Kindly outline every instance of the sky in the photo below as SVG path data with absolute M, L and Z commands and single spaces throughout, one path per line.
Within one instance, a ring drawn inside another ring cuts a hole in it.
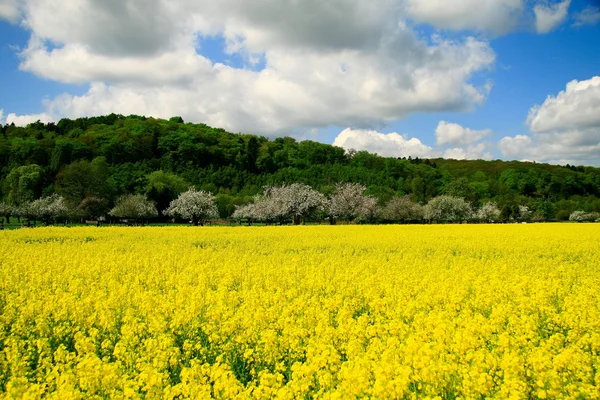
M 161 117 L 182 116 L 186 122 L 204 123 L 234 132 L 259 134 L 270 138 L 287 136 L 398 157 L 525 160 L 550 163 L 600 166 L 600 0 L 107 0 L 0 0 L 0 123 L 16 125 L 114 113 Z

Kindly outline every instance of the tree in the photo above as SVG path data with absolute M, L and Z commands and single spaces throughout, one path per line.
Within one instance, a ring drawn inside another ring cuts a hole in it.
M 376 200 L 372 196 L 368 196 L 363 193 L 367 188 L 363 185 L 355 183 L 338 183 L 334 192 L 330 199 L 329 210 L 330 223 L 334 224 L 336 219 L 340 219 L 353 220 L 360 217 L 367 219 L 373 216 L 373 206 L 376 205 Z
M 501 211 L 498 207 L 495 202 L 486 202 L 483 206 L 479 208 L 475 214 L 475 218 L 480 221 L 488 223 L 492 223 L 496 222 L 500 220 Z
M 99 198 L 92 196 L 84 198 L 77 208 L 80 214 L 83 218 L 95 220 L 99 221 L 101 219 L 109 212 L 108 203 L 105 199 Z
M 98 157 L 91 162 L 83 160 L 75 161 L 63 169 L 57 176 L 57 192 L 65 197 L 66 200 L 72 204 L 79 205 L 84 198 L 89 197 L 105 198 L 109 196 L 110 192 L 107 182 L 109 174 L 108 171 L 108 165 L 104 157 Z
M 443 195 L 434 198 L 428 202 L 425 208 L 425 219 L 441 222 L 458 222 L 467 220 L 471 217 L 472 211 L 471 206 L 464 199 L 457 197 Z
M 32 220 L 35 227 L 36 222 L 36 218 L 37 214 L 36 211 L 32 205 L 32 202 L 22 202 L 19 206 L 15 206 L 14 211 L 19 218 L 23 218 L 27 220 L 27 226 L 30 226 Z
M 67 206 L 63 197 L 56 194 L 36 200 L 30 203 L 29 210 L 32 216 L 36 219 L 38 219 L 46 225 L 48 225 L 60 218 L 64 218 L 68 215 L 69 209 Z
M 141 195 L 126 195 L 119 198 L 116 205 L 109 213 L 110 215 L 118 218 L 131 219 L 137 222 L 141 219 L 149 218 L 158 216 L 158 213 L 154 204 Z
M 390 200 L 382 211 L 382 217 L 387 220 L 405 223 L 417 222 L 422 220 L 424 216 L 424 210 L 423 206 L 411 200 L 410 196 L 407 195 L 396 197 Z
M 149 200 L 154 201 L 156 204 L 159 211 L 168 208 L 170 202 L 177 198 L 180 194 L 190 187 L 189 183 L 184 179 L 177 175 L 160 170 L 150 173 L 147 177 L 148 182 L 145 188 L 145 192 Z
M 6 223 L 10 225 L 10 218 L 14 213 L 15 212 L 14 208 L 15 207 L 10 204 L 5 202 L 0 202 L 0 223 L 4 223 L 3 219 L 6 218 Z
M 8 196 L 9 203 L 13 205 L 18 206 L 26 202 L 32 201 L 40 195 L 43 170 L 40 166 L 33 164 L 15 168 L 9 173 L 6 179 L 8 184 L 9 191 Z
M 476 200 L 476 194 L 470 182 L 466 177 L 462 177 L 452 181 L 444 187 L 444 194 L 455 197 L 460 197 L 465 199 L 472 203 Z
M 519 213 L 518 214 L 518 220 L 523 222 L 529 220 L 532 214 L 528 207 L 524 205 L 519 205 L 521 206 L 518 206 Z
M 324 211 L 327 201 L 324 195 L 307 185 L 296 183 L 288 186 L 284 185 L 280 187 L 275 187 L 267 189 L 266 197 L 271 197 L 281 208 L 279 214 L 292 219 L 294 225 L 298 225 L 302 221 L 312 216 L 318 212 Z
M 194 226 L 202 225 L 209 219 L 218 217 L 218 210 L 215 202 L 215 198 L 210 192 L 198 191 L 191 187 L 189 190 L 183 193 L 176 199 L 171 202 L 169 207 L 164 212 L 166 215 L 175 216 L 190 220 Z
M 570 221 L 574 221 L 581 222 L 588 221 L 592 222 L 598 220 L 599 217 L 600 219 L 600 214 L 596 212 L 588 213 L 584 211 L 580 210 L 577 210 L 570 214 L 569 219 Z

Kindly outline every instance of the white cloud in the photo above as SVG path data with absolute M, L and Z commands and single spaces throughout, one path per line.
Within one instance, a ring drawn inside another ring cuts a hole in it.
M 186 120 L 207 123 L 235 131 L 246 131 L 274 135 L 329 126 L 373 127 L 418 112 L 442 112 L 467 111 L 484 102 L 491 88 L 491 84 L 473 85 L 472 76 L 493 67 L 495 54 L 486 40 L 462 34 L 449 41 L 435 32 L 428 38 L 415 33 L 414 21 L 431 24 L 440 29 L 470 30 L 500 34 L 511 30 L 527 8 L 525 0 L 459 0 L 451 2 L 439 0 L 331 0 L 326 2 L 311 0 L 63 0 L 0 0 L 0 6 L 10 5 L 11 13 L 32 33 L 27 47 L 20 52 L 22 70 L 52 81 L 90 85 L 89 91 L 81 96 L 64 95 L 48 100 L 45 113 L 53 118 L 86 116 L 109 112 L 141 114 L 160 117 L 182 115 Z M 250 67 L 233 68 L 201 55 L 203 40 L 216 35 L 222 36 L 231 55 L 242 58 Z M 264 69 L 254 69 L 258 58 L 264 61 Z M 447 143 L 455 146 L 472 144 L 460 141 Z
M 535 26 L 538 33 L 547 33 L 549 32 L 558 26 L 566 19 L 571 0 L 565 0 L 561 2 L 553 4 L 538 4 L 534 7 L 535 21 Z
M 573 26 L 577 27 L 585 25 L 594 25 L 600 21 L 600 7 L 589 6 L 574 15 L 575 23 L 574 21 Z
M 472 145 L 485 137 L 492 134 L 492 131 L 488 129 L 484 130 L 474 130 L 467 128 L 455 123 L 451 123 L 444 121 L 440 121 L 435 132 L 437 145 L 450 145 L 457 146 Z
M 408 138 L 395 132 L 387 134 L 380 133 L 372 130 L 353 130 L 348 128 L 341 132 L 334 141 L 333 145 L 346 149 L 365 150 L 386 157 L 423 157 L 427 158 L 434 157 L 438 157 L 442 154 L 437 150 L 424 144 L 417 138 Z
M 31 123 L 33 123 L 39 120 L 41 122 L 46 123 L 54 121 L 54 117 L 45 113 L 26 115 L 22 115 L 20 116 L 13 113 L 9 113 L 6 117 L 6 123 L 10 125 L 13 123 L 17 126 L 25 126 Z
M 18 0 L 0 0 L 0 19 L 4 19 L 14 23 L 18 21 L 20 17 L 19 3 Z
M 432 41 L 421 38 L 403 21 L 404 12 L 394 0 L 335 0 L 328 2 L 285 0 L 259 0 L 252 2 L 237 0 L 210 1 L 74 0 L 58 3 L 54 0 L 26 0 L 24 23 L 33 32 L 28 45 L 21 53 L 21 69 L 50 80 L 80 84 L 93 83 L 83 96 L 64 95 L 48 101 L 46 112 L 56 118 L 85 116 L 109 112 L 142 114 L 163 117 L 180 114 L 187 120 L 208 123 L 235 131 L 250 131 L 263 134 L 279 134 L 327 126 L 348 126 L 367 127 L 402 118 L 415 112 L 465 111 L 484 101 L 489 91 L 489 85 L 478 87 L 470 82 L 472 75 L 492 67 L 496 56 L 487 42 L 470 37 L 452 41 L 434 37 Z M 265 63 L 264 69 L 236 68 L 217 63 L 195 52 L 203 36 L 221 34 L 226 38 L 229 51 L 246 58 L 249 64 L 261 53 Z
M 600 76 L 595 76 L 588 80 L 581 81 L 573 80 L 566 85 L 566 89 L 560 92 L 555 96 L 548 96 L 544 103 L 531 109 L 527 121 L 533 132 L 541 132 L 564 131 L 572 129 L 578 130 L 595 127 L 600 127 Z
M 506 157 L 510 159 L 520 159 L 524 157 L 532 151 L 533 147 L 533 143 L 532 139 L 528 136 L 524 135 L 517 135 L 514 137 L 504 137 L 498 142 L 498 146 L 502 154 Z
M 496 34 L 503 34 L 514 28 L 524 8 L 524 0 L 456 0 L 452 1 L 444 0 L 407 0 L 407 9 L 410 16 L 419 22 L 428 23 L 440 28 L 459 30 L 491 31 Z
M 519 135 L 512 137 L 505 137 L 499 143 L 499 147 L 503 155 L 507 157 L 529 159 L 541 161 L 579 164 L 600 165 L 600 77 L 596 76 L 588 80 L 580 81 L 575 80 L 568 83 L 565 90 L 560 92 L 555 96 L 549 96 L 541 106 L 531 108 L 527 122 L 532 132 L 531 136 Z
M 480 144 L 471 145 L 466 148 L 459 147 L 447 149 L 443 154 L 443 157 L 448 159 L 465 160 L 479 160 L 477 159 L 490 160 L 494 158 L 491 153 L 486 151 L 487 146 L 483 143 L 478 143 Z

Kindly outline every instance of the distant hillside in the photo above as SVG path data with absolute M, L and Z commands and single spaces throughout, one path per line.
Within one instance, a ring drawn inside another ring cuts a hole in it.
M 600 212 L 600 168 L 579 167 L 520 162 L 384 158 L 364 151 L 346 152 L 341 148 L 312 141 L 298 142 L 289 136 L 272 140 L 251 134 L 236 134 L 202 124 L 184 123 L 178 116 L 169 120 L 111 114 L 103 117 L 64 119 L 55 124 L 33 123 L 26 127 L 5 126 L 0 129 L 0 196 L 4 201 L 16 202 L 58 192 L 75 205 L 87 197 L 105 198 L 111 204 L 118 196 L 128 193 L 143 193 L 163 207 L 184 187 L 190 185 L 216 193 L 221 217 L 228 217 L 238 205 L 246 203 L 265 186 L 297 182 L 305 183 L 326 194 L 332 192 L 335 182 L 348 181 L 363 183 L 383 204 L 396 195 L 410 194 L 414 201 L 424 202 L 440 194 L 450 194 L 463 197 L 475 205 L 491 198 L 501 204 L 509 203 L 522 204 L 543 213 L 547 219 L 566 220 L 571 212 L 578 209 Z

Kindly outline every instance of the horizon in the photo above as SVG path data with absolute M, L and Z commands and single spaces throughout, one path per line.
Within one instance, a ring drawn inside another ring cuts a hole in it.
M 235 132 L 246 132 L 270 138 L 288 136 L 395 157 L 534 161 L 538 163 L 600 166 L 600 55 L 597 40 L 600 35 L 600 9 L 597 1 L 456 0 L 450 4 L 436 0 L 340 0 L 324 3 L 260 0 L 249 2 L 230 0 L 218 3 L 156 0 L 149 2 L 130 0 L 117 3 L 94 0 L 68 0 L 59 5 L 51 0 L 0 0 L 0 81 L 5 89 L 0 92 L 0 124 L 26 125 L 37 120 L 47 122 L 114 113 L 166 118 L 180 114 L 186 122 L 201 123 Z

